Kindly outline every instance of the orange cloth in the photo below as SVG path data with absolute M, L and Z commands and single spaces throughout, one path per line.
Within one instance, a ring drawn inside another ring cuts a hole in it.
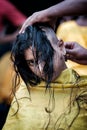
M 7 101 L 5 102 L 10 103 L 10 101 L 13 96 L 11 95 L 12 91 L 12 85 L 13 87 L 12 83 L 13 85 L 13 80 L 15 73 L 12 62 L 10 58 L 11 53 L 9 52 L 5 54 L 0 60 L 0 102 Z

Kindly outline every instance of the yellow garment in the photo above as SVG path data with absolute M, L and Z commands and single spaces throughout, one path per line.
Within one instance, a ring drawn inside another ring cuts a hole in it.
M 73 89 L 73 98 L 77 96 L 77 98 L 85 87 L 86 90 L 87 82 L 87 76 L 79 77 L 77 73 L 71 69 L 66 69 L 61 73 L 60 77 L 53 82 L 52 82 L 51 86 L 52 88 L 47 90 L 47 93 L 45 90 L 45 83 L 43 82 L 37 86 L 35 87 L 30 87 L 30 95 L 25 84 L 23 82 L 17 91 L 16 94 L 17 102 L 14 96 L 14 98 L 11 104 L 11 106 L 8 114 L 7 119 L 2 130 L 45 130 L 46 126 L 47 128 L 48 121 L 49 123 L 48 128 L 47 130 L 58 130 L 59 123 L 60 122 L 61 122 L 60 126 L 61 130 L 65 130 L 64 129 L 61 128 L 65 128 L 67 129 L 67 125 L 69 125 L 72 121 L 72 120 L 78 112 L 78 107 L 76 102 L 70 104 L 74 104 L 72 106 L 71 113 L 69 114 L 67 114 L 68 110 L 70 110 L 68 106 L 67 106 L 69 102 L 70 98 L 71 88 L 75 88 L 75 92 Z M 78 117 L 75 121 L 71 129 L 69 130 L 87 130 L 87 114 L 83 108 L 81 104 L 81 109 L 80 113 Z M 45 111 L 50 110 L 52 110 L 53 107 L 53 111 L 50 114 Z M 49 96 L 51 96 L 50 99 L 52 99 L 49 106 L 48 108 L 49 100 Z M 66 115 L 62 115 L 65 111 Z M 61 116 L 59 121 L 58 120 L 59 116 Z M 18 103 L 19 105 L 19 111 L 18 108 Z M 53 94 L 52 96 L 52 92 L 54 92 Z M 87 91 L 85 94 L 87 95 Z M 80 90 L 79 88 L 80 85 Z M 17 112 L 16 114 L 14 113 Z M 50 123 L 49 120 L 50 118 Z M 18 113 L 17 111 L 18 109 Z M 55 129 L 54 128 L 55 125 Z
M 62 40 L 65 42 L 72 41 L 77 42 L 82 46 L 86 48 L 87 48 L 87 26 L 82 26 L 78 25 L 75 21 L 67 21 L 69 22 L 65 22 L 61 24 L 60 25 L 58 28 L 56 33 L 58 38 L 64 39 Z M 75 70 L 81 75 L 87 75 L 87 65 L 81 65 L 76 63 L 69 60 L 66 62 L 66 66 L 67 64 L 68 68 L 71 68 Z

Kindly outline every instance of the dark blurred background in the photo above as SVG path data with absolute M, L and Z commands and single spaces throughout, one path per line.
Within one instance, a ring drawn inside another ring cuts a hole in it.
M 64 0 L 45 0 L 47 1 L 43 0 L 36 0 L 38 1 L 32 0 L 19 0 L 21 1 L 17 0 L 8 0 L 11 2 L 21 11 L 27 16 L 31 15 L 32 13 L 37 11 L 42 10 L 49 7 L 62 1 Z

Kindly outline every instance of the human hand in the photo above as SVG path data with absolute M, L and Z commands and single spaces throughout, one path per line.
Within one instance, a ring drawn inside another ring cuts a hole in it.
M 87 65 L 87 49 L 83 48 L 82 46 L 75 42 L 66 42 L 64 43 L 66 50 L 66 55 L 67 59 L 71 60 L 80 64 Z
M 36 23 L 47 23 L 49 25 L 55 30 L 57 18 L 55 18 L 51 17 L 49 12 L 46 10 L 41 10 L 43 11 L 39 11 L 34 13 L 29 17 L 27 18 L 22 26 L 21 31 L 20 29 L 19 33 L 23 33 L 24 32 L 26 27 L 30 25 L 32 25 Z

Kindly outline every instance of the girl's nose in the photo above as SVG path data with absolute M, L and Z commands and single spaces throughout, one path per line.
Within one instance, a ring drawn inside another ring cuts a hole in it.
M 38 66 L 39 68 L 41 74 L 42 72 L 42 68 L 40 63 Z

